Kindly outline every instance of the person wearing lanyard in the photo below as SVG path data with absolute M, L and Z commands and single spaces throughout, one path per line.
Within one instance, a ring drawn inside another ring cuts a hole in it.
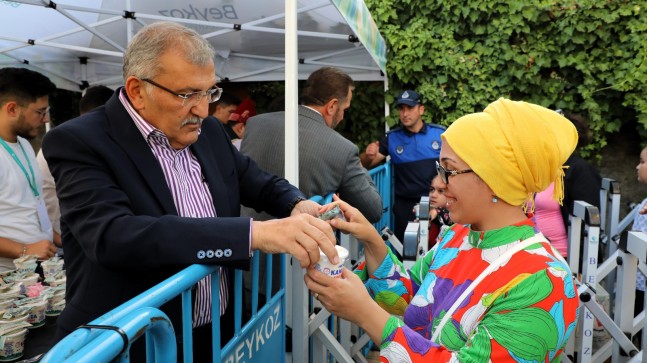
M 55 85 L 46 77 L 39 73 L 21 68 L 2 68 L 0 72 L 0 186 L 0 261 L 0 272 L 15 268 L 12 260 L 25 255 L 36 255 L 41 259 L 52 257 L 56 252 L 53 233 L 42 197 L 42 181 L 33 150 L 27 139 L 36 137 L 41 126 L 48 121 L 49 102 L 48 95 L 56 90 Z

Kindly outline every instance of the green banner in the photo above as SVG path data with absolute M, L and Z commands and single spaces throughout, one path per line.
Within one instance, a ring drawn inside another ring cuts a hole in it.
M 383 72 L 386 73 L 385 67 L 386 65 L 386 45 L 368 9 L 362 0 L 331 0 L 341 14 L 346 20 L 348 24 L 353 30 L 360 41 L 368 51 Z

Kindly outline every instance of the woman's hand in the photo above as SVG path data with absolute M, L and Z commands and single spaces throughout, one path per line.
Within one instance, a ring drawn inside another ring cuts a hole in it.
M 350 233 L 362 243 L 364 247 L 364 254 L 366 262 L 366 269 L 369 274 L 373 274 L 387 256 L 388 250 L 386 244 L 378 232 L 370 222 L 355 208 L 344 202 L 335 194 L 333 197 L 334 202 L 324 206 L 320 209 L 320 213 L 324 212 L 331 209 L 336 205 L 340 208 L 345 218 L 333 218 L 327 222 L 333 227 L 340 230 L 345 233 Z
M 313 268 L 309 268 L 304 278 L 306 285 L 314 295 L 328 311 L 337 316 L 354 323 L 366 331 L 376 344 L 381 344 L 381 335 L 390 315 L 377 304 L 370 296 L 361 279 L 348 269 L 343 268 L 341 278 L 333 278 Z
M 333 278 L 313 268 L 308 268 L 307 272 L 304 278 L 306 285 L 328 311 L 344 319 L 357 323 L 358 319 L 363 312 L 363 307 L 373 301 L 360 278 L 351 271 L 343 267 L 341 278 Z
M 331 209 L 335 206 L 339 206 L 343 214 L 344 218 L 334 218 L 328 221 L 332 227 L 338 229 L 347 234 L 349 233 L 365 244 L 378 243 L 382 244 L 384 243 L 378 232 L 370 222 L 364 217 L 360 211 L 340 199 L 337 195 L 333 195 L 333 202 L 322 207 L 319 212 L 322 213 Z

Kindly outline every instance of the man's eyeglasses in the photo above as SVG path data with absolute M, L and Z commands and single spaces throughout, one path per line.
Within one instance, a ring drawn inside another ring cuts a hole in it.
M 188 93 L 181 94 L 173 91 L 149 79 L 142 79 L 143 81 L 153 85 L 169 93 L 181 98 L 183 101 L 183 106 L 186 106 L 187 104 L 194 105 L 198 104 L 204 96 L 207 96 L 208 103 L 212 103 L 220 99 L 221 94 L 222 96 L 223 89 L 216 86 L 205 91 L 200 91 Z
M 49 113 L 50 109 L 50 107 L 46 107 L 46 108 L 38 110 L 33 110 L 40 116 L 41 120 L 45 118 Z
M 449 176 L 455 176 L 461 174 L 470 173 L 474 171 L 470 169 L 462 170 L 450 170 L 446 169 L 442 166 L 440 164 L 437 160 L 436 162 L 436 166 L 437 172 L 444 184 L 449 184 L 449 179 L 448 181 Z

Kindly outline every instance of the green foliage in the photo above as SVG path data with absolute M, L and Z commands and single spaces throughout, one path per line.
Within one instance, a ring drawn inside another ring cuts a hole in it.
M 250 97 L 255 101 L 257 112 L 261 113 L 279 111 L 284 109 L 285 97 L 285 82 L 253 82 L 248 84 L 247 88 L 250 94 Z
M 466 2 L 395 0 L 365 0 L 389 48 L 387 71 L 392 91 L 413 87 L 423 95 L 427 107 L 426 120 L 447 125 L 464 114 L 482 110 L 486 105 L 500 97 L 529 101 L 554 109 L 559 108 L 583 115 L 588 121 L 593 138 L 590 145 L 581 151 L 585 155 L 596 155 L 604 145 L 609 134 L 619 131 L 621 126 L 628 123 L 636 123 L 643 138 L 647 137 L 647 33 L 647 9 L 644 2 L 613 0 L 571 0 L 555 1 L 485 0 Z
M 384 112 L 385 99 L 384 90 L 384 84 L 381 82 L 355 82 L 356 86 L 350 108 L 345 113 L 344 121 L 337 128 L 338 131 L 357 144 L 361 153 L 370 142 L 380 139 L 384 134 L 384 125 L 385 121 Z

